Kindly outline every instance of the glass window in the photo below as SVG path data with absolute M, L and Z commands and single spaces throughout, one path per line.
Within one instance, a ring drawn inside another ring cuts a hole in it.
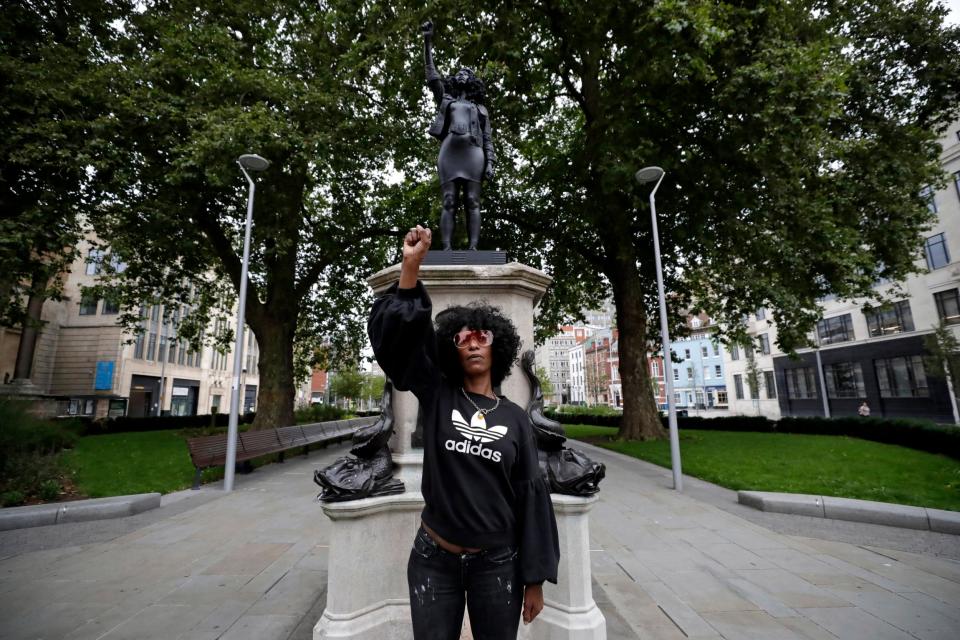
M 704 380 L 710 379 L 710 368 L 708 367 L 703 367 L 703 374 Z
M 147 348 L 147 354 L 146 359 L 151 361 L 155 360 L 157 337 L 157 333 L 154 331 L 150 331 L 149 338 Z
M 900 333 L 914 330 L 914 326 L 911 309 L 908 301 L 904 300 L 869 310 L 864 310 L 864 314 L 870 335 L 874 337 Z
M 713 350 L 714 356 L 719 356 L 720 354 L 720 350 L 719 343 L 713 343 Z
M 853 330 L 851 314 L 843 314 L 845 315 L 819 320 L 816 327 L 817 335 L 820 344 L 829 344 L 853 340 L 855 336 Z
M 100 273 L 101 263 L 103 259 L 103 252 L 93 248 L 89 253 L 86 262 L 85 271 L 86 275 L 96 275 Z
M 715 365 L 714 370 L 715 368 L 715 377 L 719 379 L 720 378 L 722 377 L 722 372 L 721 365 Z
M 757 379 L 753 380 L 753 383 L 751 385 L 751 379 L 748 374 L 748 385 L 750 393 L 750 398 L 754 400 L 759 399 L 759 387 L 761 380 L 758 371 L 758 375 Z
M 686 370 L 686 376 L 688 380 L 692 380 L 693 378 L 693 368 L 691 367 L 687 367 Z
M 101 313 L 104 315 L 114 315 L 118 314 L 119 310 L 119 304 L 117 301 L 110 298 L 105 298 L 104 301 Z
M 97 313 L 98 299 L 91 294 L 83 293 L 79 305 L 79 315 L 94 315 Z
M 688 360 L 691 358 L 691 354 L 690 349 L 685 349 L 684 352 L 684 357 L 687 361 Z
M 777 398 L 774 371 L 763 371 L 764 379 L 764 385 L 766 389 L 766 397 L 769 399 L 773 399 Z
M 698 328 L 701 326 L 701 322 L 699 318 L 697 317 L 692 317 L 690 321 L 690 324 L 692 328 Z
M 931 213 L 938 213 L 934 190 L 929 186 L 927 186 L 922 189 L 920 193 L 922 198 L 926 201 L 928 208 Z
M 826 385 L 828 398 L 864 398 L 866 395 L 864 381 L 861 367 L 859 363 L 836 363 L 824 366 L 825 385 Z
M 939 317 L 945 324 L 955 324 L 960 323 L 960 289 L 955 288 L 950 290 L 935 293 L 934 296 Z
M 947 265 L 951 262 L 946 242 L 944 233 L 940 233 L 927 238 L 924 249 L 927 265 L 930 270 L 938 269 Z
M 763 354 L 770 354 L 771 352 L 769 339 L 768 334 L 764 333 L 759 335 L 760 345 L 762 355 Z
M 761 307 L 756 310 L 756 317 L 757 321 L 760 321 L 765 320 L 765 309 Z
M 813 368 L 809 367 L 800 367 L 785 370 L 785 379 L 788 397 L 796 399 L 812 399 L 817 397 L 815 376 Z
M 739 347 L 735 344 L 731 346 L 730 352 L 731 356 L 731 360 L 736 361 L 740 359 L 739 351 Z
M 679 370 L 678 368 L 674 368 L 673 371 L 673 377 L 675 381 L 678 381 L 679 379 Z
M 134 353 L 134 359 L 143 359 L 144 343 L 145 342 L 143 333 L 138 333 L 135 338 Z
M 744 399 L 743 387 L 742 374 L 734 374 L 733 378 L 735 390 L 735 395 L 736 399 L 740 400 Z
M 177 364 L 184 365 L 186 361 L 187 346 L 184 341 L 177 341 L 179 349 Z
M 651 372 L 654 377 L 660 377 L 660 366 L 658 361 L 654 360 L 651 363 Z
M 701 346 L 701 351 L 702 357 L 706 358 L 707 356 L 708 358 L 709 354 L 707 346 Z
M 718 404 L 725 405 L 728 403 L 728 395 L 726 390 L 718 390 L 716 395 Z
M 929 392 L 921 356 L 910 356 L 876 360 L 875 365 L 881 397 L 891 398 L 904 397 L 929 397 Z

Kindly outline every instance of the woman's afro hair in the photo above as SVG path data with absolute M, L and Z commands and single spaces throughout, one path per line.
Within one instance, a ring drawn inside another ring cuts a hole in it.
M 488 304 L 474 303 L 468 306 L 459 306 L 451 307 L 437 314 L 435 321 L 438 347 L 439 365 L 442 372 L 452 384 L 460 384 L 463 379 L 463 371 L 458 354 L 459 350 L 453 342 L 454 335 L 465 327 L 476 330 L 489 330 L 493 332 L 491 377 L 493 386 L 497 387 L 509 375 L 511 367 L 516 360 L 520 349 L 520 339 L 515 326 L 499 309 Z

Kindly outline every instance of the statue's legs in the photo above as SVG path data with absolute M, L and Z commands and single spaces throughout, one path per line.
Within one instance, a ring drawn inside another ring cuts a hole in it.
M 457 188 L 456 181 L 452 180 L 441 185 L 442 197 L 442 209 L 440 219 L 440 227 L 443 250 L 447 251 L 452 249 L 452 237 L 455 226 L 455 213 L 457 206 Z
M 481 223 L 480 204 L 481 183 L 469 181 L 465 181 L 464 186 L 467 223 L 468 227 L 468 237 L 469 243 L 468 250 L 476 250 L 479 239 Z

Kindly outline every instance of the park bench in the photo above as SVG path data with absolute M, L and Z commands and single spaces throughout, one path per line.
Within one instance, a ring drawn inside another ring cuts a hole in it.
M 366 417 L 307 424 L 239 433 L 236 449 L 236 462 L 248 461 L 267 454 L 278 453 L 282 463 L 285 451 L 302 447 L 307 455 L 310 445 L 336 442 L 350 438 L 356 430 L 374 423 L 378 420 L 379 416 Z M 227 442 L 227 433 L 210 436 L 204 436 L 186 439 L 191 460 L 195 468 L 193 488 L 199 489 L 202 471 L 207 468 L 224 465 L 226 460 Z

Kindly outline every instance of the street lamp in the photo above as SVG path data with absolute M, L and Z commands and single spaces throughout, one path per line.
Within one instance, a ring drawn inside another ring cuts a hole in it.
M 673 483 L 675 490 L 682 491 L 682 474 L 675 402 L 673 388 L 672 360 L 662 268 L 655 202 L 655 194 L 665 174 L 662 168 L 651 165 L 640 170 L 634 175 L 640 184 L 656 183 L 649 197 L 653 238 L 660 314 L 661 334 L 664 358 L 664 372 L 667 400 Z
M 234 365 L 225 467 L 224 491 L 232 491 L 234 483 L 240 397 L 240 383 L 243 360 L 245 307 L 246 301 L 250 244 L 255 187 L 255 183 L 247 171 L 261 172 L 269 168 L 270 162 L 256 154 L 243 154 L 236 160 L 249 184 L 247 213 L 245 225 L 242 266 L 239 290 L 239 303 L 234 354 Z

